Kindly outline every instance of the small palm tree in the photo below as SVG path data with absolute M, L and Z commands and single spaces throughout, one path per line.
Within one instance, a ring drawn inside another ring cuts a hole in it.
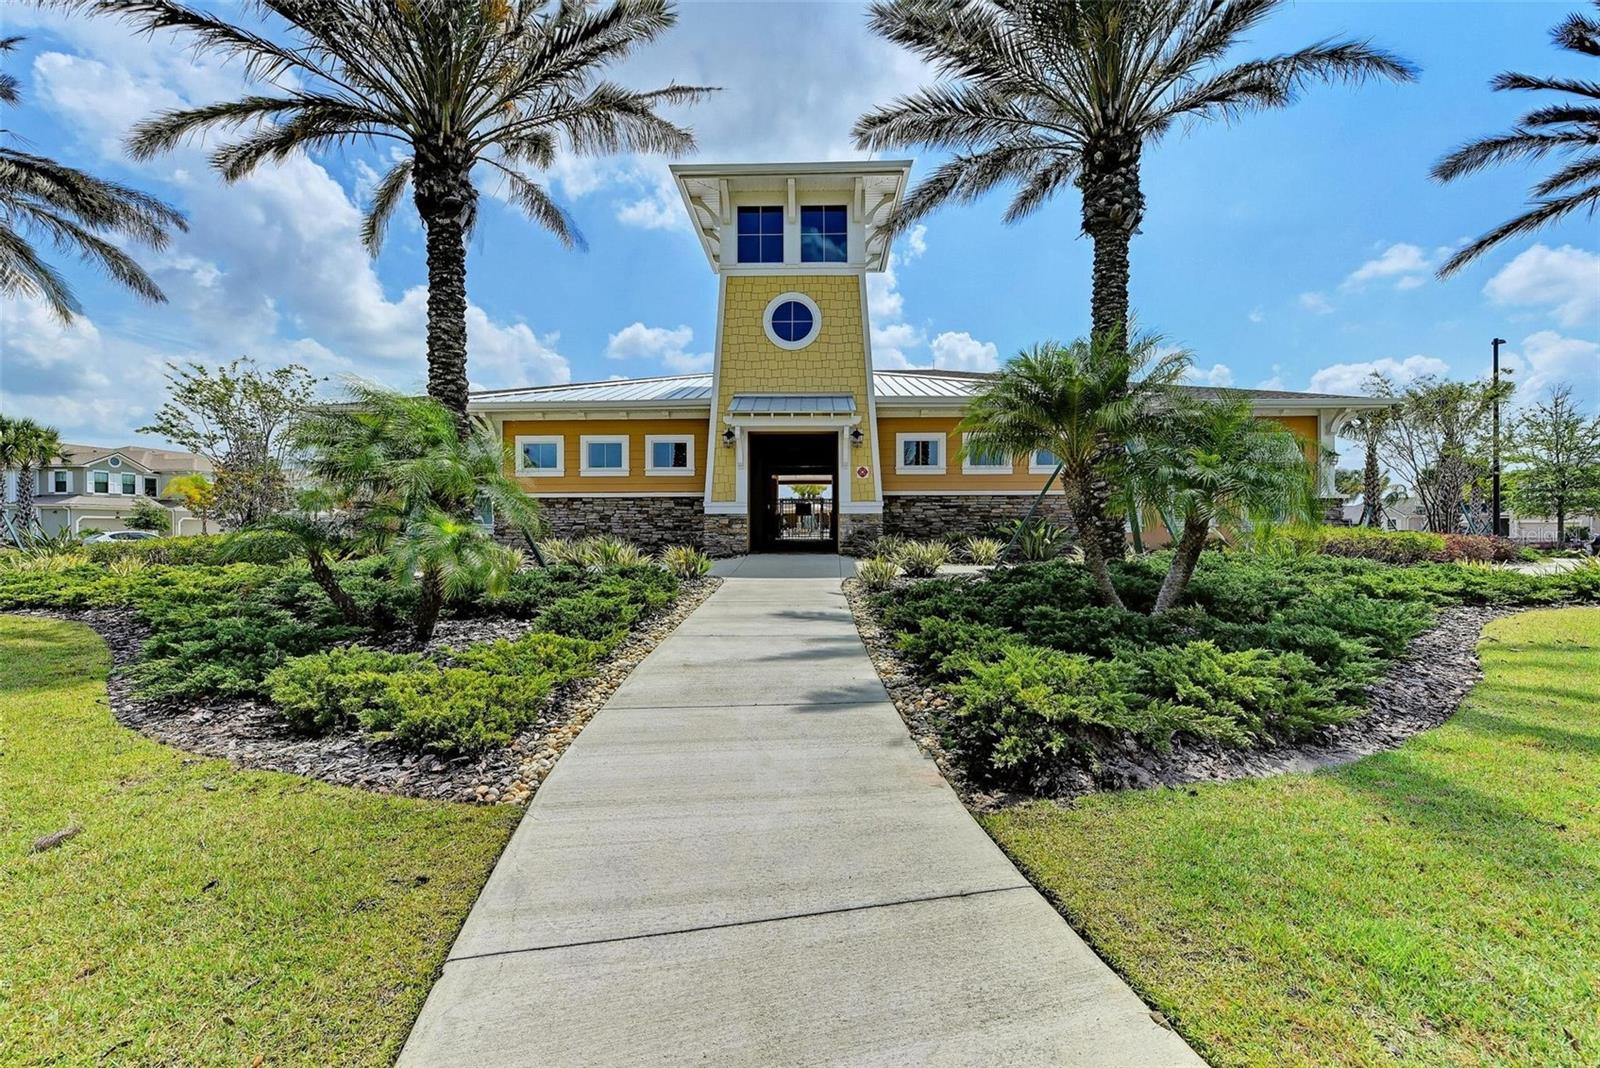
M 1532 189 L 1534 200 L 1529 209 L 1478 238 L 1450 257 L 1438 270 L 1438 277 L 1446 277 L 1511 237 L 1535 231 L 1585 207 L 1591 216 L 1600 205 L 1600 82 L 1562 77 L 1540 77 L 1505 71 L 1491 81 L 1493 90 L 1545 90 L 1569 94 L 1577 100 L 1544 106 L 1528 113 L 1510 132 L 1469 142 L 1443 158 L 1431 171 L 1433 178 L 1445 183 L 1495 164 L 1542 159 L 1551 155 L 1569 157 L 1567 163 Z M 1557 47 L 1600 60 L 1600 18 L 1573 13 L 1551 31 Z
M 569 247 L 583 242 L 571 218 L 525 170 L 549 168 L 562 148 L 584 155 L 622 151 L 676 155 L 694 147 L 692 132 L 659 116 L 658 107 L 697 101 L 709 90 L 678 85 L 638 92 L 598 78 L 598 72 L 663 34 L 677 19 L 668 0 L 615 0 L 607 4 L 538 0 L 319 0 L 310 3 L 251 0 L 245 9 L 279 24 L 270 37 L 173 0 L 76 0 L 75 7 L 120 18 L 140 31 L 172 30 L 186 34 L 200 50 L 243 60 L 247 72 L 274 87 L 230 101 L 162 113 L 135 127 L 128 142 L 135 158 L 151 158 L 206 130 L 247 131 L 215 151 L 211 161 L 225 181 L 237 181 L 268 161 L 280 161 L 298 150 L 324 149 L 360 141 L 398 144 L 400 157 L 376 187 L 362 236 L 375 256 L 389 219 L 408 187 L 426 233 L 428 281 L 428 392 L 454 412 L 459 432 L 467 435 L 466 242 L 477 216 L 476 172 L 501 180 L 510 200 Z
M 1307 459 L 1300 441 L 1283 425 L 1254 417 L 1247 401 L 1180 404 L 1150 423 L 1130 455 L 1130 474 L 1138 497 L 1176 520 L 1179 528 L 1173 558 L 1156 599 L 1153 614 L 1161 614 L 1180 603 L 1212 528 L 1237 529 L 1261 520 L 1310 519 L 1315 513 L 1316 465 Z
M 366 626 L 369 621 L 354 598 L 339 582 L 330 558 L 337 559 L 354 544 L 348 517 L 337 509 L 331 496 L 324 490 L 308 489 L 297 495 L 294 508 L 264 517 L 238 533 L 225 547 L 224 558 L 246 559 L 264 543 L 286 544 L 305 557 L 311 576 L 346 622 L 354 626 Z
M 33 532 L 36 525 L 35 490 L 34 476 L 36 468 L 51 463 L 62 454 L 63 445 L 57 431 L 27 418 L 8 418 L 0 415 L 0 470 L 15 468 L 17 472 L 17 500 L 18 526 L 24 538 Z
M 874 150 L 919 146 L 956 153 L 911 191 L 897 219 L 901 226 L 949 201 L 970 201 L 1007 182 L 1020 185 L 1005 218 L 1015 223 L 1069 184 L 1082 191 L 1081 225 L 1094 244 L 1091 308 L 1094 334 L 1128 331 L 1129 244 L 1145 213 L 1140 173 L 1142 151 L 1184 120 L 1232 119 L 1246 112 L 1285 107 L 1312 81 L 1412 80 L 1417 71 L 1405 60 L 1360 41 L 1323 42 L 1290 53 L 1223 66 L 1222 59 L 1283 0 L 880 0 L 871 7 L 872 30 L 929 60 L 943 81 L 863 115 L 853 127 L 857 145 Z
M 0 293 L 43 300 L 62 321 L 68 321 L 83 309 L 59 271 L 40 257 L 34 243 L 45 239 L 60 251 L 75 253 L 145 300 L 161 303 L 167 299 L 152 278 L 108 237 L 123 237 L 159 250 L 167 245 L 170 229 L 187 229 L 181 213 L 148 194 L 98 178 L 39 155 L 0 145 Z M 0 73 L 0 108 L 15 107 L 21 97 L 16 77 Z M 0 54 L 14 50 L 23 37 L 0 37 Z
M 1190 364 L 1186 353 L 1160 351 L 1157 337 L 1139 337 L 1127 348 L 1102 335 L 1090 340 L 1079 339 L 1066 347 L 1048 343 L 1026 350 L 1010 361 L 969 404 L 960 428 L 967 433 L 967 455 L 1030 455 L 1038 449 L 1050 450 L 1061 468 L 1061 487 L 1081 550 L 1102 603 L 1122 608 L 1100 538 L 1094 535 L 1097 514 L 1093 502 L 1108 499 L 1107 484 L 1120 475 L 1120 451 L 1107 446 L 1124 443 L 1151 418 L 1154 407 L 1167 398 Z
M 1361 443 L 1364 449 L 1364 462 L 1360 480 L 1363 508 L 1360 525 L 1381 529 L 1384 521 L 1383 497 L 1386 481 L 1379 464 L 1379 445 L 1383 438 L 1391 413 L 1388 408 L 1364 410 L 1346 423 L 1341 433 L 1347 439 Z
M 401 582 L 415 582 L 422 588 L 413 622 L 417 640 L 423 644 L 431 637 L 440 609 L 447 600 L 476 589 L 493 591 L 517 564 L 518 554 L 500 545 L 471 516 L 479 505 L 486 502 L 500 521 L 530 540 L 538 527 L 537 505 L 509 475 L 505 445 L 489 428 L 474 422 L 465 438 L 458 436 L 453 412 L 432 398 L 410 397 L 358 382 L 350 384 L 348 402 L 315 410 L 294 427 L 295 446 L 306 458 L 305 467 L 329 495 L 330 506 L 346 516 L 357 541 L 389 556 Z

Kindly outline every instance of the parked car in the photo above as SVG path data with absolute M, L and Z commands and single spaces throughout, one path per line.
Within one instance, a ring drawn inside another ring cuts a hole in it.
M 86 543 L 120 542 L 139 541 L 159 538 L 161 536 L 155 532 L 132 530 L 121 530 L 98 534 L 85 539 Z

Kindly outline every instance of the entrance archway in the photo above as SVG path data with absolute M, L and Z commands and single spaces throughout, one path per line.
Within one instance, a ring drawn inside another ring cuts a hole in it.
M 749 494 L 752 550 L 759 552 L 808 551 L 837 552 L 838 433 L 762 432 L 750 432 L 748 443 Z

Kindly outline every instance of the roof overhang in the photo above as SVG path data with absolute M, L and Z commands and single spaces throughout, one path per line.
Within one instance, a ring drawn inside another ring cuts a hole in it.
M 733 194 L 750 191 L 782 191 L 787 195 L 810 190 L 837 190 L 849 199 L 853 220 L 861 224 L 865 230 L 866 271 L 886 270 L 894 234 L 886 226 L 904 195 L 912 164 L 910 160 L 840 162 L 672 165 L 670 169 L 693 227 L 714 272 L 721 272 L 721 227 L 731 222 Z
M 853 415 L 856 410 L 854 399 L 850 394 L 737 394 L 731 399 L 728 410 L 732 415 Z

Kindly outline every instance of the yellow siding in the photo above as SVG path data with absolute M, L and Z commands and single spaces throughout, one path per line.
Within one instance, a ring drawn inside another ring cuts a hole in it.
M 874 430 L 869 421 L 869 383 L 862 316 L 864 279 L 858 275 L 833 275 L 733 275 L 726 277 L 719 363 L 719 392 L 713 412 L 720 429 L 720 413 L 726 412 L 735 393 L 848 393 L 854 397 L 864 436 L 862 443 L 851 450 L 850 471 L 852 501 L 875 500 L 873 478 L 855 478 L 855 468 L 870 464 L 875 451 Z M 765 334 L 764 313 L 772 299 L 785 292 L 799 292 L 810 298 L 821 312 L 820 336 L 803 349 L 789 351 L 772 344 Z M 730 456 L 719 454 L 711 493 L 714 501 L 736 500 L 736 472 Z
M 1029 474 L 1027 456 L 1013 458 L 1011 474 L 963 474 L 961 455 L 961 436 L 957 429 L 959 417 L 880 417 L 878 430 L 880 439 L 879 458 L 885 494 L 920 491 L 1019 492 L 1039 492 L 1049 474 Z M 945 435 L 945 472 L 941 474 L 896 474 L 897 451 L 896 436 L 903 433 L 941 433 Z
M 609 493 L 628 494 L 704 491 L 707 425 L 705 419 L 630 419 L 626 420 L 547 420 L 505 421 L 503 434 L 508 451 L 513 448 L 517 436 L 562 437 L 565 470 L 560 477 L 518 477 L 518 482 L 529 492 L 548 495 Z M 628 436 L 628 474 L 624 476 L 581 476 L 581 438 L 585 436 Z M 690 475 L 646 475 L 646 435 L 692 435 L 691 461 L 695 470 Z

